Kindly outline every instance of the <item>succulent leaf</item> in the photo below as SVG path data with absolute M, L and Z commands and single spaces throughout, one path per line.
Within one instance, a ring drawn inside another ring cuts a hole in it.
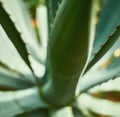
M 48 13 L 48 18 L 49 30 L 49 34 L 50 32 L 53 27 L 54 20 L 57 13 L 59 7 L 62 1 L 63 0 L 46 0 L 47 9 Z
M 12 72 L 13 74 L 15 73 L 16 74 L 15 72 L 13 73 L 13 71 L 16 71 L 18 76 L 22 77 L 23 78 L 25 77 L 26 79 L 29 79 L 30 81 L 35 82 L 35 80 L 34 77 L 32 75 L 31 71 L 30 71 L 29 67 L 25 64 L 24 60 L 21 57 L 16 49 L 8 37 L 4 30 L 3 30 L 2 26 L 0 26 L 0 34 L 1 36 L 0 36 L 0 47 L 3 49 L 0 49 L 0 60 L 2 65 L 1 65 L 1 68 L 6 69 L 7 71 Z M 23 76 L 21 76 L 22 74 Z M 29 74 L 29 77 L 28 77 Z M 8 70 L 9 69 L 9 70 Z M 18 74 L 19 74 L 19 75 Z
M 50 39 L 48 45 L 48 55 L 49 67 L 50 73 L 48 83 L 44 86 L 43 91 L 44 94 L 50 102 L 58 106 L 67 103 L 73 99 L 75 95 L 76 86 L 80 75 L 81 75 L 85 67 L 90 54 L 93 42 L 93 37 L 95 26 L 93 21 L 96 15 L 96 11 L 95 7 L 98 1 L 96 1 L 90 0 L 89 2 L 85 0 L 77 1 L 79 0 L 65 0 L 67 1 L 63 1 L 58 11 L 55 21 L 54 26 L 51 33 Z M 61 100 L 61 96 L 63 96 L 64 94 L 64 99 Z M 57 95 L 55 94 L 58 93 Z
M 20 73 L 20 72 L 11 68 L 6 64 L 0 60 L 0 68 L 2 68 L 8 71 L 9 72 L 10 72 L 24 78 L 24 75 Z
M 100 50 L 97 52 L 92 60 L 88 65 L 85 72 L 87 72 L 99 59 L 103 57 L 105 53 L 109 50 L 120 37 L 120 26 L 117 26 L 115 31 L 112 35 L 108 37 L 108 40 L 103 44 L 105 45 L 102 45 Z
M 29 89 L 29 88 L 27 89 L 18 91 L 4 92 L 0 92 L 0 116 L 3 117 L 11 117 L 21 113 L 30 111 L 34 109 L 41 108 L 48 108 L 48 105 L 41 100 L 43 99 L 40 99 L 39 92 L 37 88 L 31 88 Z
M 111 0 L 105 0 L 105 3 L 99 16 L 99 20 L 98 24 L 96 28 L 96 32 L 94 45 L 93 49 L 93 53 L 97 53 L 99 50 L 101 45 L 103 45 L 107 40 L 109 35 L 111 35 L 114 31 L 116 26 L 120 25 L 120 14 L 119 10 L 120 6 L 120 0 L 115 0 L 117 1 Z
M 62 107 L 64 108 L 56 109 L 51 110 L 49 115 L 51 116 L 49 117 L 61 117 L 63 116 L 68 117 L 74 117 L 74 116 L 72 112 L 72 108 L 70 107 Z
M 0 22 L 2 26 L 9 38 L 12 42 L 21 56 L 25 62 L 29 67 L 34 75 L 37 81 L 38 81 L 37 77 L 35 75 L 33 70 L 31 66 L 31 64 L 28 57 L 29 55 L 28 51 L 27 51 L 25 43 L 22 41 L 21 37 L 21 33 L 19 32 L 18 31 L 15 26 L 14 24 L 10 18 L 9 14 L 5 11 L 1 3 L 0 6 L 0 18 L 1 16 Z
M 87 73 L 83 78 L 83 80 L 82 78 L 79 85 L 80 93 L 85 92 L 91 88 L 95 86 L 99 85 L 112 79 L 114 79 L 118 77 L 116 76 L 120 76 L 120 67 L 118 68 L 117 68 L 113 70 L 107 70 L 109 71 L 105 70 L 94 70 L 89 73 L 89 76 Z
M 28 88 L 32 86 L 32 83 L 29 81 L 25 79 L 23 79 L 16 77 L 8 75 L 5 74 L 0 72 L 0 90 L 14 90 Z
M 100 115 L 110 116 L 111 117 L 111 116 L 114 117 L 119 117 L 120 113 L 119 108 L 120 108 L 120 104 L 118 101 L 117 103 L 115 102 L 110 101 L 103 99 L 99 99 L 94 97 L 87 94 L 82 94 L 78 99 L 78 101 L 77 101 L 79 105 L 83 105 L 82 106 L 78 108 L 81 108 L 83 110 L 88 109 L 85 111 L 89 110 Z M 88 114 L 85 116 L 89 116 Z M 100 108 L 101 106 L 101 110 Z M 93 117 L 92 115 L 91 117 Z M 87 103 L 84 103 L 85 102 Z
M 45 62 L 45 55 L 40 46 L 37 42 L 36 36 L 32 26 L 32 18 L 31 18 L 28 10 L 23 0 L 12 0 L 12 2 L 8 0 L 1 0 L 4 8 L 6 12 L 8 12 L 9 15 L 10 13 L 10 18 L 14 23 L 15 28 L 20 32 L 21 32 L 21 38 L 26 44 L 27 49 L 28 51 L 35 60 L 42 64 Z

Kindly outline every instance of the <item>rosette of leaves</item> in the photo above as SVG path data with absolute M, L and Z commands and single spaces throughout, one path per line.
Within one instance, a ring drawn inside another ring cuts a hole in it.
M 26 1 L 18 0 L 0 0 L 0 117 L 59 117 L 63 116 L 70 117 L 120 117 L 120 112 L 119 110 L 120 106 L 120 66 L 120 11 L 120 0 L 80 0 L 42 0 L 38 1 L 24 0 Z

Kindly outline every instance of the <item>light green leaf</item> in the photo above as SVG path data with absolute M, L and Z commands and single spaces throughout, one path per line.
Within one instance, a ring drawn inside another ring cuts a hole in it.
M 102 99 L 98 99 L 86 94 L 83 94 L 78 98 L 79 108 L 83 110 L 84 112 L 89 113 L 85 111 L 87 111 L 87 109 L 88 109 L 93 112 L 97 113 L 98 114 L 109 116 L 115 117 L 119 117 L 120 113 L 119 108 L 120 108 L 120 104 L 119 102 L 115 103 L 117 102 L 113 102 L 106 100 Z
M 5 74 L 0 72 L 0 88 L 4 89 L 4 88 L 8 90 L 12 90 L 21 89 L 27 88 L 32 86 L 32 83 L 31 82 L 26 80 L 27 79 L 21 79 L 21 78 L 8 75 Z
M 1 16 L 0 22 L 3 28 L 7 34 L 9 38 L 12 42 L 21 56 L 25 62 L 29 67 L 32 71 L 33 71 L 33 70 L 30 64 L 28 57 L 29 54 L 28 53 L 24 43 L 21 38 L 21 35 L 20 34 L 15 27 L 13 22 L 11 20 L 9 16 L 5 10 L 4 9 L 2 5 L 2 2 L 0 5 L 0 18 Z
M 109 82 L 104 83 L 93 88 L 88 91 L 91 93 L 93 93 L 98 91 L 102 92 L 106 91 L 104 92 L 117 91 L 119 92 L 120 90 L 120 86 L 119 88 L 120 82 L 120 77 L 117 77 L 116 79 L 108 81 Z
M 120 67 L 116 67 L 118 68 L 115 68 L 111 70 L 104 69 L 100 70 L 101 69 L 96 70 L 92 70 L 82 78 L 79 82 L 79 89 L 80 93 L 84 92 L 93 87 L 101 84 L 110 80 L 118 77 L 119 75 L 120 77 Z
M 7 35 L 13 44 L 16 48 L 22 58 L 28 66 L 32 72 L 36 80 L 36 83 L 39 85 L 38 83 L 39 81 L 37 77 L 35 76 L 34 71 L 32 67 L 28 57 L 29 55 L 28 51 L 27 51 L 25 43 L 23 42 L 21 37 L 21 33 L 19 32 L 18 31 L 15 26 L 11 19 L 10 19 L 9 15 L 4 9 L 2 5 L 4 3 L 1 3 L 0 6 L 0 15 L 1 17 L 0 22 Z
M 22 74 L 28 79 L 33 82 L 35 82 L 35 79 L 34 79 L 30 70 L 23 60 L 20 56 L 15 48 L 9 39 L 2 27 L 0 25 L 0 48 L 1 46 L 0 53 L 0 60 L 2 63 L 7 65 L 10 69 L 18 71 L 21 75 Z M 28 76 L 29 74 L 29 78 Z
M 74 117 L 73 113 L 72 112 L 72 108 L 70 107 L 63 107 L 63 108 L 52 110 L 50 112 L 50 117 L 63 117 L 61 116 L 68 117 Z
M 37 88 L 31 88 L 29 89 L 17 91 L 7 92 L 0 92 L 0 116 L 3 117 L 12 117 L 18 114 L 25 112 L 30 111 L 34 109 L 40 108 L 44 108 L 48 107 L 48 105 L 42 101 L 41 96 L 40 98 L 39 92 Z
M 41 40 L 41 47 L 42 47 L 45 54 L 46 54 L 47 45 L 48 37 L 49 39 L 48 34 L 48 29 L 47 16 L 47 9 L 45 5 L 39 5 L 37 8 L 36 15 L 38 22 L 41 22 L 39 23 L 38 23 L 38 27 Z
M 26 6 L 25 7 L 25 3 L 21 0 L 12 0 L 12 2 L 8 0 L 1 0 L 1 2 L 2 2 L 5 9 L 8 13 L 9 15 L 10 13 L 10 17 L 14 23 L 15 27 L 21 34 L 21 38 L 26 44 L 26 46 L 29 52 L 35 60 L 36 60 L 43 64 L 44 61 L 45 63 L 45 55 L 43 51 L 42 52 L 42 48 L 39 48 L 35 34 L 32 28 L 32 20 Z

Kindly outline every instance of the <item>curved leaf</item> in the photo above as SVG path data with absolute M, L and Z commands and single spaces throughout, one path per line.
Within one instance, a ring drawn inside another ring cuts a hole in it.
M 23 74 L 22 74 L 18 71 L 11 68 L 0 60 L 0 68 L 2 68 L 9 72 L 10 72 L 19 76 L 24 77 Z
M 79 81 L 79 84 L 80 92 L 82 92 L 86 91 L 90 88 L 96 86 L 108 81 L 108 80 L 113 79 L 114 79 L 120 76 L 120 52 L 118 48 L 113 54 L 111 57 L 106 60 L 104 60 L 101 64 L 97 65 L 97 67 L 90 70 L 84 75 L 83 74 L 83 78 Z
M 39 48 L 39 43 L 38 45 L 37 40 L 31 24 L 32 24 L 31 18 L 26 6 L 25 7 L 25 3 L 21 0 L 20 1 L 18 0 L 12 0 L 12 2 L 8 0 L 1 0 L 3 4 L 4 8 L 9 15 L 10 13 L 10 20 L 11 18 L 14 23 L 14 25 L 21 34 L 21 38 L 26 44 L 27 49 L 30 54 L 31 54 L 33 58 L 42 64 L 45 62 L 45 56 L 43 50 L 42 52 L 42 48 Z
M 49 33 L 53 27 L 54 20 L 57 13 L 57 11 L 62 1 L 63 0 L 46 0 L 46 3 L 48 15 L 48 19 Z
M 39 96 L 39 92 L 37 88 L 32 88 L 28 89 L 19 91 L 5 92 L 0 92 L 0 116 L 3 117 L 12 117 L 16 115 L 21 113 L 30 111 L 34 109 L 40 108 L 44 108 L 48 107 L 48 105 L 42 101 L 41 97 Z
M 51 116 L 49 117 L 63 117 L 61 116 L 70 117 L 74 117 L 73 113 L 72 112 L 72 108 L 70 107 L 63 107 L 63 108 L 51 110 L 49 115 Z
M 33 70 L 31 66 L 31 64 L 29 60 L 28 55 L 29 55 L 24 42 L 22 41 L 21 36 L 21 35 L 18 31 L 14 25 L 14 24 L 10 18 L 8 14 L 4 9 L 2 5 L 2 3 L 0 3 L 0 18 L 1 16 L 0 22 L 2 26 L 7 34 L 9 38 L 12 42 L 23 59 L 27 65 L 28 65 L 35 77 L 37 82 L 39 81 L 35 75 Z
M 103 58 L 103 56 L 113 45 L 119 38 L 120 36 L 120 27 L 119 25 L 116 29 L 116 31 L 110 36 L 109 37 L 107 41 L 106 41 L 104 45 L 102 45 L 101 49 L 96 53 L 93 59 L 88 65 L 85 71 L 86 72 L 98 61 L 102 56 Z
M 56 106 L 65 105 L 63 104 L 67 103 L 73 99 L 75 95 L 76 87 L 79 77 L 82 73 L 87 63 L 87 61 L 91 52 L 94 36 L 94 32 L 95 26 L 93 21 L 96 15 L 96 8 L 95 10 L 98 1 L 90 0 L 89 2 L 86 0 L 67 0 L 63 1 L 58 11 L 58 13 L 56 17 L 53 29 L 50 38 L 48 45 L 48 55 L 49 67 L 50 73 L 48 82 L 43 88 L 43 92 L 48 101 Z
M 25 79 L 21 79 L 21 78 L 9 75 L 8 75 L 4 73 L 1 73 L 0 71 L 0 91 L 2 87 L 3 91 L 4 89 L 8 90 L 12 90 L 21 89 L 27 88 L 32 86 L 32 83 L 29 81 Z
M 97 26 L 96 31 L 95 40 L 93 48 L 93 53 L 97 53 L 101 46 L 101 45 L 105 45 L 104 44 L 107 40 L 109 35 L 110 36 L 113 33 L 116 26 L 120 25 L 120 14 L 119 10 L 120 6 L 120 2 L 119 0 L 113 1 L 115 0 L 106 0 L 105 5 L 104 5 L 101 13 L 100 14 L 100 20 Z
M 30 68 L 31 69 L 32 69 L 28 58 L 28 53 L 26 49 L 25 45 L 21 38 L 20 34 L 15 27 L 14 24 L 9 17 L 9 16 L 6 12 L 2 6 L 2 2 L 0 5 L 0 18 L 1 16 L 0 22 L 2 26 L 6 32 L 8 36 L 18 51 L 23 59 Z
M 80 80 L 79 85 L 79 89 L 80 93 L 85 92 L 91 88 L 95 86 L 99 85 L 112 79 L 114 79 L 120 76 L 120 67 L 116 68 L 115 68 L 111 70 L 106 70 L 108 69 L 104 70 L 106 69 L 102 70 L 98 69 L 99 70 L 93 70 L 88 74 L 87 74 Z
M 101 114 L 99 115 L 103 115 L 115 117 L 119 117 L 120 113 L 119 109 L 120 107 L 120 103 L 116 102 L 118 103 L 114 102 L 113 102 L 106 100 L 102 99 L 98 99 L 86 94 L 83 94 L 79 97 L 78 102 L 80 106 L 81 104 L 80 108 L 82 108 L 82 109 L 87 111 L 87 109 L 88 109 L 93 112 L 96 113 Z
M 9 39 L 8 37 L 1 26 L 0 27 L 0 36 L 1 34 L 0 39 L 0 48 L 1 46 L 0 53 L 0 60 L 2 63 L 3 64 L 8 67 L 11 69 L 13 70 L 11 71 L 16 71 L 20 73 L 18 74 L 21 74 L 26 78 L 33 82 L 35 82 L 34 76 L 33 78 L 31 71 L 30 70 L 21 57 L 15 48 L 12 43 Z M 29 78 L 28 76 L 29 74 Z

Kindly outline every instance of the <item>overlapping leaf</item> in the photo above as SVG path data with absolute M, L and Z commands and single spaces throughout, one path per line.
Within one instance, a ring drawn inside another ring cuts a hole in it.
M 32 88 L 28 89 L 19 91 L 7 92 L 0 92 L 0 116 L 3 117 L 12 117 L 16 115 L 21 113 L 30 111 L 34 109 L 41 108 L 45 108 L 49 106 L 43 102 L 39 95 L 39 92 L 37 88 Z

